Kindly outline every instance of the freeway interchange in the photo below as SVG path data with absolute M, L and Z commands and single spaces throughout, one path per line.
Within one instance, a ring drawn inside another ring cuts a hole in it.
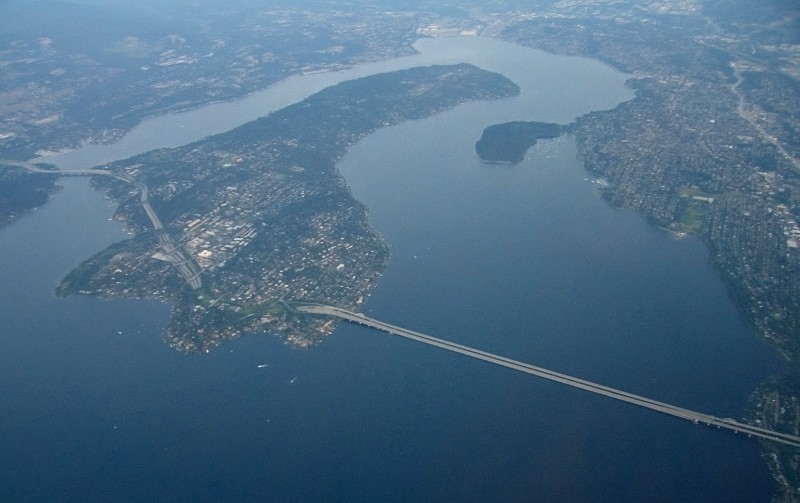
M 62 176 L 109 176 L 121 181 L 134 185 L 140 194 L 140 203 L 156 233 L 161 251 L 167 262 L 169 262 L 192 289 L 198 289 L 203 285 L 200 276 L 202 271 L 196 262 L 187 256 L 181 249 L 177 247 L 150 204 L 148 187 L 143 183 L 125 175 L 118 174 L 108 170 L 100 169 L 60 170 L 48 170 L 27 162 L 11 160 L 0 160 L 0 165 L 23 169 L 33 173 L 57 175 Z

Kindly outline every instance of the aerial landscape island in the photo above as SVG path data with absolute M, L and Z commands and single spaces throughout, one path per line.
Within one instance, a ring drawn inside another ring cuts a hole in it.
M 180 350 L 207 351 L 224 340 L 257 331 L 272 330 L 298 346 L 309 346 L 332 331 L 335 322 L 297 315 L 289 306 L 299 301 L 322 302 L 355 309 L 367 299 L 387 263 L 388 250 L 367 224 L 365 208 L 353 199 L 334 164 L 356 141 L 379 128 L 427 116 L 469 100 L 502 98 L 518 93 L 518 87 L 504 77 L 467 65 L 419 68 L 363 78 L 333 86 L 301 102 L 233 130 L 180 148 L 159 150 L 106 166 L 107 170 L 147 185 L 150 204 L 164 226 L 160 233 L 173 236 L 168 242 L 155 232 L 140 203 L 140 189 L 114 177 L 96 177 L 94 182 L 119 203 L 118 216 L 137 236 L 104 250 L 67 276 L 58 293 L 162 299 L 174 306 L 165 337 Z M 175 246 L 185 251 L 182 260 L 195 263 L 185 275 L 167 256 Z
M 565 132 L 565 128 L 557 124 L 526 121 L 515 121 L 502 124 L 498 124 L 487 127 L 483 132 L 481 138 L 477 141 L 475 146 L 476 152 L 483 162 L 497 164 L 517 164 L 523 160 L 527 151 L 536 144 L 537 140 L 557 138 Z
M 670 1 L 490 3 L 465 8 L 429 5 L 412 11 L 353 6 L 336 10 L 243 8 L 237 12 L 175 13 L 150 30 L 136 31 L 134 23 L 108 9 L 93 9 L 52 1 L 54 12 L 80 10 L 88 21 L 106 25 L 94 47 L 81 46 L 80 36 L 61 23 L 42 21 L 23 7 L 15 13 L 19 28 L 4 27 L 0 41 L 0 160 L 20 162 L 93 143 L 113 143 L 146 118 L 238 98 L 295 74 L 337 70 L 414 53 L 411 44 L 421 36 L 488 36 L 558 54 L 590 57 L 629 74 L 635 98 L 610 110 L 588 113 L 567 126 L 521 121 L 488 127 L 474 148 L 486 162 L 515 164 L 536 141 L 571 133 L 585 169 L 600 181 L 601 193 L 613 205 L 636 210 L 674 237 L 697 236 L 709 249 L 712 262 L 749 327 L 787 359 L 789 369 L 753 391 L 750 419 L 775 430 L 800 434 L 800 94 L 800 9 L 790 2 Z M 173 309 L 164 338 L 181 351 L 206 351 L 244 333 L 271 331 L 298 346 L 311 346 L 333 330 L 335 321 L 305 316 L 291 309 L 294 301 L 321 302 L 356 310 L 367 300 L 390 259 L 386 246 L 368 224 L 365 207 L 353 198 L 335 165 L 354 143 L 380 128 L 427 117 L 469 101 L 512 97 L 519 89 L 505 77 L 464 64 L 421 68 L 345 82 L 237 129 L 177 148 L 156 150 L 98 168 L 91 181 L 118 205 L 116 215 L 135 235 L 96 254 L 65 277 L 57 294 L 161 299 Z M 58 191 L 58 175 L 0 165 L 0 225 L 8 225 L 43 204 Z M 800 453 L 791 448 L 765 444 L 766 459 L 786 501 L 796 501 L 800 481 Z

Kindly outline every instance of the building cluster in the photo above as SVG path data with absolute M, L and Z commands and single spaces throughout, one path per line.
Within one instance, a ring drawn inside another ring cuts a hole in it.
M 749 122 L 739 115 L 729 83 L 697 83 L 693 85 L 648 80 L 636 82 L 640 97 L 611 111 L 596 113 L 579 120 L 576 128 L 581 156 L 589 169 L 610 182 L 603 192 L 615 204 L 638 209 L 659 225 L 675 231 L 697 233 L 714 249 L 713 261 L 721 271 L 747 319 L 783 350 L 792 353 L 799 350 L 800 320 L 800 260 L 798 216 L 800 205 L 800 178 L 789 160 L 769 140 L 759 137 Z
M 387 248 L 368 225 L 365 208 L 355 201 L 334 165 L 355 141 L 382 126 L 435 113 L 467 100 L 504 97 L 516 93 L 518 88 L 506 78 L 466 65 L 406 69 L 401 77 L 377 75 L 368 83 L 357 81 L 330 88 L 302 102 L 230 131 L 181 148 L 158 150 L 106 167 L 136 181 L 137 187 L 146 187 L 149 203 L 165 227 L 158 232 L 140 222 L 136 239 L 91 260 L 86 272 L 90 286 L 76 286 L 82 292 L 170 299 L 175 308 L 165 335 L 172 345 L 184 349 L 207 350 L 227 338 L 254 331 L 276 331 L 295 344 L 309 345 L 332 330 L 332 322 L 292 312 L 291 303 L 309 301 L 357 309 L 371 293 L 387 263 Z M 109 194 L 120 200 L 120 212 L 131 225 L 141 219 L 140 194 L 129 185 L 105 176 Z M 176 270 L 183 270 L 163 251 L 164 232 L 198 268 L 200 285 L 189 284 Z

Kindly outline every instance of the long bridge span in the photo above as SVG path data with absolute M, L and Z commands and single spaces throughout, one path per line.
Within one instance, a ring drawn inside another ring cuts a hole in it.
M 349 322 L 413 340 L 515 370 L 563 384 L 686 420 L 717 427 L 800 448 L 800 436 L 777 432 L 740 422 L 730 418 L 721 418 L 679 407 L 571 376 L 441 339 L 393 325 L 341 308 L 320 304 L 307 304 L 296 307 L 297 311 L 308 314 L 332 316 Z

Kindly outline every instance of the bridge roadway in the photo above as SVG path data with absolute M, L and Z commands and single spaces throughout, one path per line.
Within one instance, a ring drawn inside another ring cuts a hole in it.
M 308 314 L 332 316 L 346 321 L 410 339 L 498 365 L 594 393 L 676 417 L 694 422 L 725 429 L 800 448 L 800 437 L 750 425 L 728 418 L 721 418 L 711 415 L 693 411 L 567 375 L 441 339 L 410 330 L 367 317 L 362 314 L 331 306 L 318 304 L 296 306 L 297 311 Z
M 177 247 L 150 204 L 148 187 L 143 183 L 135 180 L 126 175 L 121 175 L 108 170 L 98 169 L 64 170 L 46 170 L 27 162 L 11 160 L 0 160 L 0 165 L 22 168 L 31 172 L 45 174 L 53 174 L 61 176 L 91 176 L 95 175 L 110 176 L 114 178 L 133 185 L 137 188 L 140 194 L 140 203 L 156 232 L 163 253 L 167 260 L 187 282 L 192 289 L 198 289 L 202 285 L 200 277 L 201 271 L 196 263 L 185 256 L 183 252 Z

